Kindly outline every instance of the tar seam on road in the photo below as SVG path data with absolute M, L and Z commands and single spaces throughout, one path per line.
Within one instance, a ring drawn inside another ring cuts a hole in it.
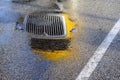
M 91 75 L 97 66 L 100 61 L 107 50 L 111 43 L 118 33 L 120 29 L 120 18 L 118 21 L 108 34 L 106 37 L 97 49 L 94 54 L 90 59 L 83 69 L 82 70 L 76 79 L 77 80 L 88 80 Z

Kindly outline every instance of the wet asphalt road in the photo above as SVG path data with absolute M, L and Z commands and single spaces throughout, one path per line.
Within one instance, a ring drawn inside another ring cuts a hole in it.
M 75 18 L 78 22 L 79 27 L 78 25 L 79 30 L 78 33 L 73 40 L 71 45 L 76 46 L 71 49 L 73 53 L 67 52 L 63 52 L 62 55 L 57 53 L 51 53 L 52 57 L 50 56 L 46 54 L 45 56 L 49 56 L 47 57 L 44 57 L 42 54 L 34 53 L 31 48 L 29 44 L 29 40 L 30 40 L 26 33 L 21 31 L 15 31 L 14 29 L 16 21 L 18 20 L 21 15 L 24 15 L 40 9 L 43 8 L 40 6 L 48 6 L 49 4 L 49 0 L 43 1 L 44 0 L 39 0 L 29 3 L 25 4 L 17 3 L 12 3 L 11 0 L 1 0 L 0 3 L 0 80 L 75 80 L 78 75 L 84 66 L 100 44 L 120 17 L 120 5 L 119 7 L 120 1 L 118 0 L 75 0 L 67 2 L 65 6 L 68 10 L 68 13 L 71 13 L 72 10 L 74 12 L 70 15 Z M 90 80 L 120 80 L 120 46 L 119 33 L 116 37 L 103 57 L 101 61 L 98 65 L 96 69 L 93 73 L 89 79 Z M 58 58 L 57 60 L 53 58 Z M 47 58 L 51 57 L 50 59 Z M 69 3 L 70 5 L 67 4 Z

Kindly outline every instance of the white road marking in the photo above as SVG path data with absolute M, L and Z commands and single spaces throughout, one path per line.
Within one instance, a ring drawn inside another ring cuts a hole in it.
M 100 61 L 107 50 L 113 40 L 118 33 L 120 29 L 120 18 L 117 23 L 115 25 L 111 30 L 104 40 L 101 44 L 97 49 L 94 54 L 90 59 L 83 69 L 82 70 L 76 79 L 77 80 L 88 80 L 91 75 L 97 66 Z

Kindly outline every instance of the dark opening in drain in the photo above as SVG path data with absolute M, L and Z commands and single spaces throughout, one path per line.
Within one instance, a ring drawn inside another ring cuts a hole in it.
M 48 50 L 63 50 L 68 49 L 70 41 L 71 40 L 65 40 L 67 39 L 64 40 L 60 39 L 62 40 L 58 39 L 60 40 L 53 40 L 43 39 L 45 40 L 41 39 L 31 39 L 31 47 L 35 49 Z

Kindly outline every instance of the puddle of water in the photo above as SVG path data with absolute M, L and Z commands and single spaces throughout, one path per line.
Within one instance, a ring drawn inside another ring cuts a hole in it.
M 68 2 L 63 5 L 67 5 L 68 8 L 67 9 L 68 13 L 66 14 L 61 14 L 64 15 L 66 18 L 67 16 L 66 21 L 68 25 L 69 26 L 67 30 L 70 31 L 74 26 L 75 28 L 76 22 L 77 24 L 76 29 L 77 27 L 77 32 L 71 34 L 69 31 L 67 37 L 70 38 L 72 38 L 71 41 L 69 48 L 64 50 L 58 50 L 50 51 L 48 50 L 44 51 L 46 50 L 33 49 L 33 52 L 38 53 L 42 55 L 44 59 L 55 61 L 58 61 L 64 59 L 69 60 L 74 58 L 72 57 L 76 58 L 80 57 L 79 53 L 80 51 L 79 49 L 80 47 L 78 39 L 80 37 L 78 37 L 82 31 L 82 26 L 83 24 L 81 23 L 81 19 L 77 12 L 79 10 L 78 8 L 78 4 L 77 6 L 78 1 L 76 0 L 68 0 L 70 1 L 66 1 Z M 71 21 L 68 20 L 71 19 Z M 72 11 L 72 15 L 71 13 Z
M 75 57 L 76 53 L 76 49 L 73 47 L 71 47 L 76 45 L 72 45 L 71 44 L 73 42 L 67 43 L 66 41 L 68 40 L 51 40 L 53 41 L 49 40 L 48 41 L 44 40 L 41 40 L 43 41 L 42 44 L 40 40 L 40 43 L 35 47 L 39 46 L 41 50 L 37 49 L 33 49 L 33 52 L 38 53 L 42 55 L 44 59 L 55 61 L 58 61 L 64 59 L 72 59 L 73 54 Z M 66 39 L 71 38 L 76 35 L 74 34 L 76 33 L 69 32 L 73 29 L 71 28 L 74 28 L 76 24 L 76 22 L 69 20 L 69 15 L 67 14 L 61 14 L 66 18 L 67 30 L 68 31 L 67 34 L 68 32 L 67 37 Z M 38 42 L 36 40 L 33 42 Z M 70 46 L 66 44 L 70 44 L 71 46 Z M 46 49 L 46 48 L 50 48 L 51 49 Z M 58 43 L 59 44 L 56 43 L 57 41 Z M 66 45 L 67 47 L 68 48 L 65 47 Z M 48 45 L 51 44 L 50 46 Z M 34 46 L 34 43 L 33 44 Z M 55 49 L 52 49 L 53 48 Z
M 77 24 L 76 29 L 77 27 L 77 32 L 71 34 L 69 31 L 67 37 L 70 38 L 72 38 L 71 41 L 70 45 L 68 49 L 60 50 L 53 50 L 55 51 L 49 50 L 43 50 L 37 49 L 33 49 L 32 48 L 33 52 L 38 53 L 42 55 L 44 59 L 48 60 L 57 61 L 64 59 L 69 59 L 67 60 L 72 59 L 74 58 L 72 57 L 76 58 L 81 56 L 79 55 L 80 49 L 79 49 L 80 47 L 78 39 L 80 37 L 78 37 L 82 31 L 82 26 L 83 24 L 81 23 L 81 19 L 77 12 L 79 10 L 78 8 L 78 4 L 77 6 L 78 1 L 76 0 L 72 1 L 74 0 L 71 0 L 67 1 L 67 3 L 64 3 L 68 6 L 70 7 L 67 8 L 68 14 L 61 14 L 64 15 L 66 18 L 67 16 L 66 21 L 68 25 L 69 26 L 67 30 L 70 31 L 74 26 L 75 28 L 76 22 Z M 69 21 L 69 17 L 71 20 L 72 21 Z M 71 13 L 72 11 L 72 15 Z

